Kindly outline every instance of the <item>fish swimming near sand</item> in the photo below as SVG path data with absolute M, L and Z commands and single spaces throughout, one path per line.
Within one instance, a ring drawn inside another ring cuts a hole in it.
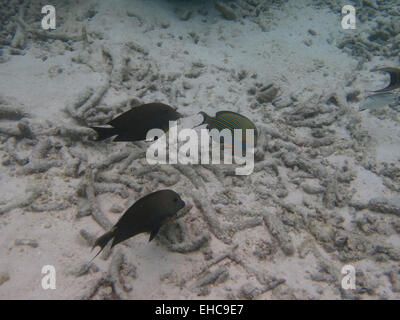
M 388 86 L 382 89 L 374 91 L 373 92 L 379 93 L 391 91 L 396 89 L 400 88 L 400 68 L 386 67 L 384 68 L 373 69 L 372 71 L 379 71 L 388 72 L 390 75 L 390 82 Z
M 157 234 L 161 226 L 174 217 L 177 212 L 185 206 L 185 202 L 181 198 L 178 193 L 172 190 L 167 189 L 154 192 L 143 197 L 137 201 L 123 214 L 119 220 L 111 229 L 96 240 L 92 250 L 99 245 L 101 249 L 92 260 L 102 251 L 109 241 L 112 241 L 111 247 L 113 247 L 119 243 L 138 234 L 146 232 L 150 233 L 149 241 L 151 241 Z
M 149 130 L 154 129 L 160 129 L 167 133 L 169 126 L 169 121 L 175 121 L 182 117 L 182 115 L 170 106 L 162 103 L 148 103 L 150 104 L 145 104 L 135 107 L 128 111 L 119 115 L 106 124 L 112 127 L 90 127 L 98 133 L 97 141 L 101 141 L 116 135 L 113 141 L 138 141 L 145 140 Z
M 258 132 L 256 127 L 254 123 L 249 119 L 241 114 L 229 111 L 220 111 L 216 113 L 215 117 L 211 117 L 204 112 L 199 112 L 203 117 L 203 122 L 199 125 L 207 124 L 207 129 L 209 130 L 216 129 L 220 131 L 227 129 L 231 131 L 233 138 L 232 145 L 224 143 L 226 147 L 233 147 L 234 141 L 236 141 L 234 131 L 235 129 L 242 130 L 242 134 L 241 141 L 244 148 L 246 145 L 246 129 L 254 129 L 254 146 L 256 146 L 258 136 Z
M 395 94 L 391 92 L 384 92 L 372 95 L 371 95 L 367 97 L 366 98 L 363 103 L 359 108 L 359 111 L 369 110 L 373 110 L 386 106 L 394 105 L 394 104 L 398 103 L 398 96 Z

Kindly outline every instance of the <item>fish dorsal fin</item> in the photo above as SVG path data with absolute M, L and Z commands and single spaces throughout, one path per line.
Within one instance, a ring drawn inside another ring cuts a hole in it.
M 119 114 L 113 119 L 106 123 L 107 125 L 114 126 L 118 126 L 121 124 L 121 120 L 123 122 L 127 117 L 131 117 L 135 116 L 136 117 L 140 117 L 140 114 L 143 109 L 143 105 L 139 105 L 141 106 L 136 106 L 126 111 Z
M 219 115 L 224 114 L 228 114 L 237 115 L 243 117 L 244 117 L 244 116 L 238 113 L 231 111 L 220 111 L 216 112 L 216 117 Z
M 153 229 L 150 234 L 149 241 L 149 242 L 152 241 L 157 234 L 161 226 L 162 225 L 158 225 L 154 228 Z
M 253 123 L 249 118 L 239 113 L 238 113 L 231 111 L 219 111 L 216 113 L 216 117 L 226 115 L 230 115 L 237 119 L 237 120 L 242 119 L 248 121 L 249 123 Z

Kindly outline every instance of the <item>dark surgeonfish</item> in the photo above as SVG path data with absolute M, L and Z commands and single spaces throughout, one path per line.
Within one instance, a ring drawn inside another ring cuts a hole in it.
M 237 129 L 242 130 L 242 137 L 241 141 L 244 148 L 246 144 L 246 129 L 254 129 L 254 146 L 256 146 L 258 136 L 258 132 L 256 127 L 254 123 L 249 119 L 241 114 L 229 111 L 220 111 L 216 113 L 215 117 L 211 117 L 204 112 L 199 112 L 203 117 L 203 122 L 199 125 L 207 124 L 207 129 L 209 130 L 216 129 L 220 131 L 224 129 L 228 129 L 232 132 L 233 140 L 232 142 L 233 144 L 235 139 L 234 134 L 234 130 Z M 225 147 L 233 147 L 233 145 L 228 145 L 224 141 Z
M 384 68 L 373 69 L 372 71 L 379 71 L 388 72 L 390 75 L 390 82 L 388 86 L 382 89 L 374 91 L 372 91 L 377 93 L 384 92 L 385 92 L 393 90 L 400 88 L 400 68 L 386 67 Z
M 161 103 L 148 103 L 150 104 L 145 104 L 135 107 L 128 111 L 121 114 L 106 124 L 113 127 L 90 127 L 98 133 L 97 142 L 113 136 L 118 136 L 112 141 L 136 141 L 145 140 L 149 130 L 157 128 L 167 132 L 169 128 L 169 121 L 175 121 L 182 117 L 182 115 L 168 105 Z
M 147 195 L 137 201 L 124 213 L 116 224 L 112 227 L 110 231 L 105 233 L 96 240 L 92 250 L 99 245 L 101 249 L 92 260 L 102 251 L 109 241 L 112 241 L 112 247 L 121 242 L 138 234 L 149 231 L 150 235 L 149 241 L 151 241 L 157 234 L 161 226 L 174 217 L 177 212 L 185 206 L 185 203 L 175 191 L 167 189 L 164 189 Z

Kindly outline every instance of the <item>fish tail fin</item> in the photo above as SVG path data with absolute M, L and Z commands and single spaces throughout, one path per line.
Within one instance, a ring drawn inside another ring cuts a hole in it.
M 98 238 L 95 242 L 92 248 L 92 252 L 95 247 L 99 246 L 100 248 L 99 252 L 92 258 L 90 262 L 91 262 L 99 255 L 110 240 L 114 238 L 114 230 L 112 229 L 111 231 L 107 232 Z
M 111 137 L 117 134 L 118 134 L 115 129 L 116 128 L 98 127 L 91 127 L 91 129 L 95 130 L 98 136 L 97 137 L 97 141 L 101 141 Z
M 194 126 L 197 127 L 207 123 L 211 117 L 204 112 L 200 111 L 202 112 L 197 113 L 203 116 L 203 120 L 202 123 L 198 124 L 200 125 Z
M 388 86 L 382 89 L 373 91 L 373 92 L 378 93 L 386 92 L 400 88 L 400 69 L 388 67 L 386 68 L 373 69 L 373 71 L 383 71 L 389 73 L 390 77 L 390 82 Z

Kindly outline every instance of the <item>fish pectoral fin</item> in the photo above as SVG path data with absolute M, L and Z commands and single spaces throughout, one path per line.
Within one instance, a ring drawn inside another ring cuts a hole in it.
M 161 226 L 162 225 L 159 225 L 157 226 L 151 231 L 149 239 L 149 242 L 152 241 L 159 231 L 159 230 Z

